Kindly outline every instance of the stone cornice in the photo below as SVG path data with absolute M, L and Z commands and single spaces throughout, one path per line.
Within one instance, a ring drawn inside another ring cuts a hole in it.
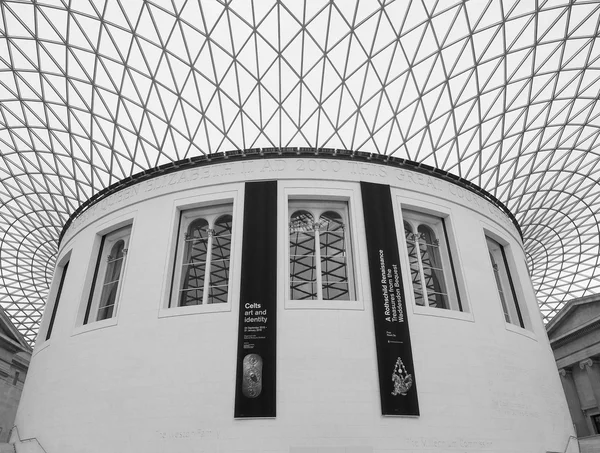
M 568 317 L 569 313 L 577 307 L 583 305 L 596 302 L 600 302 L 600 295 L 595 294 L 593 295 L 585 296 L 583 297 L 569 300 L 556 316 L 553 317 L 550 321 L 545 327 L 548 334 L 551 334 L 562 322 L 562 320 Z M 558 341 L 558 338 L 554 339 Z
M 587 323 L 552 340 L 550 340 L 550 344 L 552 349 L 556 349 L 571 341 L 581 337 L 590 332 L 600 327 L 600 317 L 597 317 Z
M 378 164 L 389 167 L 394 167 L 421 173 L 453 183 L 485 199 L 505 214 L 515 227 L 522 240 L 522 231 L 514 215 L 503 203 L 490 193 L 471 182 L 451 173 L 425 164 L 386 155 L 340 149 L 282 147 L 284 148 L 257 148 L 222 152 L 185 159 L 143 171 L 115 183 L 97 193 L 77 208 L 71 215 L 65 224 L 59 238 L 59 247 L 62 242 L 64 236 L 74 219 L 80 215 L 91 206 L 115 193 L 134 185 L 140 182 L 182 170 L 211 165 L 244 161 L 254 159 L 277 159 L 309 157 L 313 159 L 331 159 Z

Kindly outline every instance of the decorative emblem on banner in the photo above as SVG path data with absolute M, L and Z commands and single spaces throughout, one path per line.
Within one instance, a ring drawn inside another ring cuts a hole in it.
M 395 396 L 400 395 L 405 396 L 410 388 L 412 387 L 413 381 L 412 375 L 408 373 L 400 357 L 398 357 L 394 369 L 392 376 L 392 380 L 394 383 L 394 389 L 392 393 Z
M 249 398 L 256 398 L 262 393 L 262 375 L 263 361 L 261 356 L 257 354 L 247 354 L 243 360 L 243 367 L 242 390 L 243 395 Z

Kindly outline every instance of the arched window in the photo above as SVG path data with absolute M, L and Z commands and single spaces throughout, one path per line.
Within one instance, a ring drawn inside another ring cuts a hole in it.
M 347 204 L 339 202 L 300 201 L 291 201 L 289 207 L 291 213 L 289 226 L 290 248 L 290 300 L 351 300 L 353 289 L 350 276 L 349 243 L 347 223 Z
M 328 211 L 320 215 L 318 233 L 319 231 L 320 254 L 323 300 L 348 300 L 350 295 L 348 273 L 348 267 L 346 249 L 345 225 L 341 215 L 337 212 L 333 211 Z
M 418 228 L 419 238 L 418 242 L 423 274 L 423 280 L 427 293 L 428 305 L 431 307 L 442 308 L 449 309 L 449 298 L 446 286 L 443 265 L 440 250 L 440 241 L 430 227 L 424 224 L 420 224 Z
M 317 279 L 317 270 L 316 259 L 314 217 L 310 212 L 304 210 L 300 210 L 293 213 L 290 220 L 290 296 L 292 300 L 313 300 L 318 298 Z
M 445 309 L 462 310 L 444 225 L 442 218 L 407 210 L 403 210 L 405 236 L 411 274 L 411 281 L 416 305 Z
M 102 292 L 99 305 L 97 319 L 99 320 L 111 318 L 116 304 L 117 292 L 121 276 L 121 273 L 125 256 L 125 241 L 119 240 L 112 246 L 110 254 L 107 258 L 107 270 L 105 276 Z
M 524 328 L 525 326 L 520 307 L 518 302 L 514 285 L 510 271 L 506 254 L 503 246 L 498 242 L 490 237 L 486 236 L 486 241 L 496 284 L 504 316 L 506 322 L 517 325 Z
M 489 256 L 491 261 L 495 279 L 500 299 L 503 310 L 503 312 L 506 322 L 510 322 L 510 318 L 507 305 L 503 287 L 501 281 L 499 266 L 496 262 L 494 255 L 489 251 Z
M 63 259 L 63 264 L 58 265 L 56 270 L 55 275 L 60 275 L 59 285 L 55 296 L 51 306 L 52 306 L 52 310 L 45 337 L 45 341 L 49 340 L 52 334 L 54 324 L 56 317 L 64 283 L 67 273 L 69 262 L 67 259 L 66 263 Z M 70 257 L 70 251 L 68 255 Z
M 229 274 L 233 219 L 231 205 L 220 206 L 183 211 L 181 217 L 180 238 L 176 255 L 171 305 L 175 303 L 180 306 L 202 305 L 224 303 L 228 302 Z
M 102 237 L 98 259 L 94 276 L 89 300 L 84 319 L 84 324 L 95 321 L 99 321 L 115 317 L 121 286 L 121 282 L 123 275 L 131 231 L 131 226 L 127 226 L 111 232 Z
M 204 285 L 206 270 L 206 266 L 209 235 L 209 224 L 205 219 L 199 218 L 190 223 L 184 238 L 185 250 L 181 274 L 182 278 L 179 301 L 179 306 L 196 305 L 203 303 Z
M 418 250 L 417 242 L 414 234 L 412 225 L 408 222 L 404 220 L 404 228 L 411 275 L 411 280 L 416 304 L 422 306 L 426 304 L 424 302 L 421 274 L 420 258 Z
M 210 282 L 209 286 L 208 303 L 223 303 L 227 302 L 228 294 L 229 271 L 232 236 L 232 215 L 228 214 L 220 217 L 215 221 L 212 245 L 211 250 Z

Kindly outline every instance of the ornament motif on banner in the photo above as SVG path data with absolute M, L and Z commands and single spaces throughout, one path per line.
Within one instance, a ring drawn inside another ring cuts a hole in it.
M 394 383 L 394 389 L 391 394 L 395 396 L 400 395 L 405 396 L 412 386 L 413 382 L 412 375 L 408 373 L 400 357 L 398 357 L 392 375 L 392 380 Z
M 262 393 L 262 373 L 263 361 L 261 356 L 257 354 L 247 354 L 243 360 L 243 374 L 242 391 L 244 396 L 250 398 L 256 398 Z

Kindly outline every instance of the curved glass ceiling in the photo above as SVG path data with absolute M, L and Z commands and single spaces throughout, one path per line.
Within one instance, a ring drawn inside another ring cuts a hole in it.
M 422 0 L 371 1 L 177 0 L 157 2 L 126 0 L 94 1 L 4 1 L 0 2 L 0 302 L 27 339 L 33 343 L 50 281 L 61 227 L 78 205 L 108 185 L 142 170 L 176 160 L 214 152 L 257 147 L 326 147 L 387 154 L 422 162 L 455 173 L 492 193 L 510 208 L 522 226 L 530 271 L 543 315 L 548 321 L 569 298 L 598 292 L 600 288 L 598 217 L 599 207 L 600 111 L 600 3 L 596 1 L 478 1 Z

